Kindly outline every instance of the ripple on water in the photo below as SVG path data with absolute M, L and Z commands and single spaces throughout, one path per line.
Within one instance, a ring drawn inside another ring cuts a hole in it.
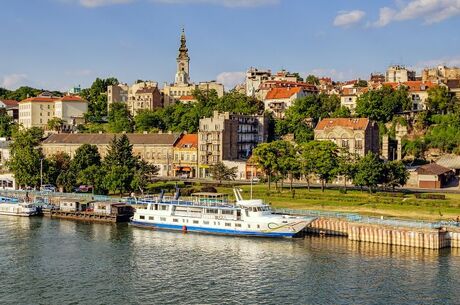
M 460 281 L 460 255 L 446 251 L 439 252 L 400 247 L 350 242 L 346 239 L 309 237 L 297 240 L 278 240 L 223 237 L 143 230 L 125 225 L 92 224 L 42 218 L 0 217 L 0 304 L 458 304 Z

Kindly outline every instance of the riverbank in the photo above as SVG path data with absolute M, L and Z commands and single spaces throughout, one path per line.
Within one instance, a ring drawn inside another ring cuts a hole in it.
M 269 192 L 267 186 L 259 184 L 253 187 L 253 197 L 262 199 L 276 208 L 299 209 L 307 209 L 312 210 L 357 213 L 364 215 L 393 217 L 434 221 L 445 220 L 443 221 L 454 220 L 460 215 L 460 194 L 443 194 L 446 199 L 437 199 L 417 198 L 415 194 L 393 193 L 378 193 L 372 194 L 355 190 L 349 190 L 345 193 L 338 190 L 331 190 L 327 189 L 323 192 L 319 189 L 295 188 L 293 193 L 288 188 L 278 191 L 273 188 Z M 244 190 L 243 196 L 249 199 L 250 193 L 250 186 L 244 185 L 240 187 Z M 218 187 L 219 192 L 232 194 L 232 187 Z

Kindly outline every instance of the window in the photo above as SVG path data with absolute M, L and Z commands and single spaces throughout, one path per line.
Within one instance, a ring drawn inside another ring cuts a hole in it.
M 241 224 L 237 223 L 235 223 L 235 227 L 241 227 Z
M 221 214 L 226 215 L 233 215 L 233 210 L 221 210 Z
M 249 224 L 246 226 L 249 228 L 251 228 L 251 225 Z
M 149 216 L 149 220 L 154 220 L 154 217 L 153 216 Z
M 342 139 L 341 143 L 342 141 L 341 146 L 344 148 L 348 148 L 349 146 L 349 141 L 346 139 Z
M 145 218 L 146 217 L 142 215 L 138 217 L 141 219 L 144 220 Z
M 169 208 L 165 205 L 160 205 L 160 210 L 166 210 Z
M 260 225 L 258 223 L 257 228 L 260 229 Z
M 177 223 L 178 221 L 178 219 L 172 219 L 174 220 L 172 221 Z
M 203 224 L 208 225 L 209 225 L 209 221 L 203 221 Z
M 355 149 L 362 149 L 363 147 L 363 143 L 361 139 L 356 139 L 355 145 Z
M 193 220 L 193 224 L 199 224 L 199 221 L 197 220 Z
M 225 223 L 226 228 L 227 227 L 231 227 L 231 223 Z
M 164 217 L 160 217 L 160 221 L 166 221 L 166 218 Z

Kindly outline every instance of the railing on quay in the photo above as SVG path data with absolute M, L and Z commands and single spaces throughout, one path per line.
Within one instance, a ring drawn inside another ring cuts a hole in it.
M 280 209 L 274 209 L 275 214 L 276 213 L 293 215 L 310 216 L 330 218 L 336 218 L 345 220 L 351 222 L 367 224 L 383 225 L 387 226 L 398 227 L 417 228 L 422 229 L 438 229 L 442 227 L 460 227 L 460 223 L 455 221 L 444 221 L 434 222 L 410 220 L 407 220 L 391 218 L 363 216 L 358 214 L 348 213 L 342 213 L 322 211 L 308 210 Z

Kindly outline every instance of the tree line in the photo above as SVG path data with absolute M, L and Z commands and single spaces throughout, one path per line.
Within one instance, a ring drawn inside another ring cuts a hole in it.
M 279 180 L 282 188 L 284 179 L 289 179 L 291 190 L 293 179 L 306 180 L 309 190 L 312 179 L 316 178 L 320 180 L 323 192 L 326 184 L 339 177 L 343 177 L 345 190 L 347 181 L 352 181 L 355 186 L 367 187 L 370 192 L 374 191 L 378 185 L 394 190 L 396 187 L 405 185 L 409 176 L 402 161 L 393 161 L 385 162 L 377 155 L 370 152 L 363 157 L 359 157 L 339 148 L 336 144 L 330 141 L 311 141 L 298 145 L 288 141 L 279 140 L 269 143 L 260 144 L 253 152 L 254 161 L 264 173 L 268 180 L 269 190 L 273 181 L 277 184 Z
M 41 183 L 55 185 L 67 192 L 72 192 L 77 185 L 91 185 L 95 194 L 106 194 L 110 192 L 122 194 L 127 192 L 138 191 L 143 192 L 147 186 L 157 174 L 159 170 L 156 166 L 150 164 L 138 157 L 133 155 L 132 147 L 127 136 L 123 134 L 119 137 L 113 137 L 108 147 L 107 152 L 104 158 L 99 153 L 97 146 L 89 144 L 83 144 L 76 150 L 73 159 L 66 153 L 60 152 L 46 159 L 40 146 L 40 142 L 43 136 L 43 131 L 39 128 L 32 128 L 19 131 L 13 135 L 13 140 L 11 147 L 10 159 L 7 164 L 14 176 L 19 187 L 24 188 L 29 187 L 38 188 Z

